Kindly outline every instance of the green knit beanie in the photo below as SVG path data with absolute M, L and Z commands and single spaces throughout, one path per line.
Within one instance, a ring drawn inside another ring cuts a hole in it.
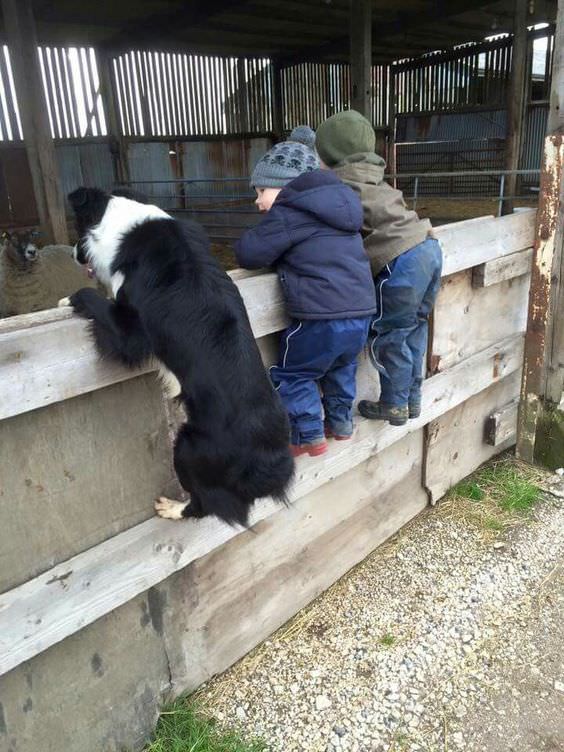
M 330 117 L 321 123 L 316 132 L 316 148 L 320 157 L 327 167 L 333 167 L 353 154 L 375 152 L 375 133 L 373 127 L 365 117 L 355 110 L 345 110 Z

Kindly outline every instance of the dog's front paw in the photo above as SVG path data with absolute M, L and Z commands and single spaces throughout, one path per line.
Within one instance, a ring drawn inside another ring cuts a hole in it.
M 72 306 L 75 313 L 83 317 L 90 319 L 94 317 L 92 303 L 95 303 L 99 296 L 96 290 L 89 288 L 83 288 L 72 294 L 69 298 L 67 298 L 60 302 L 60 306 L 64 300 L 68 300 L 67 304 Z
M 71 306 L 71 302 L 69 297 L 66 297 L 59 300 L 57 306 L 60 307 L 69 307 Z

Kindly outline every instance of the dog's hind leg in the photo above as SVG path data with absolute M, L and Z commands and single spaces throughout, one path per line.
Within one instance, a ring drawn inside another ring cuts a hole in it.
M 163 518 L 177 520 L 188 518 L 193 518 L 198 519 L 204 517 L 205 514 L 197 498 L 191 497 L 190 502 L 181 502 L 169 499 L 167 497 L 161 496 L 155 503 L 155 508 L 157 515 Z
M 178 520 L 182 519 L 184 515 L 183 512 L 189 506 L 189 502 L 181 502 L 169 499 L 167 497 L 161 496 L 155 503 L 154 507 L 158 516 L 167 519 Z

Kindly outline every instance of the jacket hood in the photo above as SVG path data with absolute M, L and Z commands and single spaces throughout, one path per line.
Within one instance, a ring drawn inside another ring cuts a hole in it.
M 378 185 L 383 182 L 386 164 L 384 159 L 374 152 L 354 154 L 348 157 L 333 168 L 338 176 L 343 179 L 352 181 Z
M 362 226 L 363 214 L 361 202 L 352 189 L 343 184 L 337 176 L 328 170 L 316 170 L 304 174 L 293 180 L 281 191 L 276 200 L 276 204 L 288 206 L 312 215 L 324 223 L 338 230 L 348 232 L 359 232 Z

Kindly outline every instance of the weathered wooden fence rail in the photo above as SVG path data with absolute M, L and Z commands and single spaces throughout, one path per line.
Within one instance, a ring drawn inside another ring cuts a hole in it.
M 444 279 L 434 315 L 430 351 L 431 374 L 424 384 L 422 417 L 400 428 L 359 419 L 351 442 L 333 442 L 327 456 L 299 459 L 290 509 L 262 499 L 251 517 L 257 534 L 234 529 L 215 520 L 172 523 L 152 517 L 152 498 L 174 484 L 170 463 L 168 414 L 154 376 L 147 372 L 132 373 L 97 359 L 84 322 L 62 309 L 0 322 L 0 593 L 0 740 L 18 737 L 18 749 L 67 750 L 117 750 L 140 742 L 152 723 L 163 693 L 193 688 L 240 657 L 467 473 L 514 441 L 534 225 L 534 211 L 497 219 L 486 217 L 436 229 L 444 254 Z M 274 360 L 279 332 L 287 324 L 276 276 L 237 271 L 232 275 L 243 296 L 266 366 Z M 359 398 L 376 395 L 379 384 L 365 357 L 359 369 Z

